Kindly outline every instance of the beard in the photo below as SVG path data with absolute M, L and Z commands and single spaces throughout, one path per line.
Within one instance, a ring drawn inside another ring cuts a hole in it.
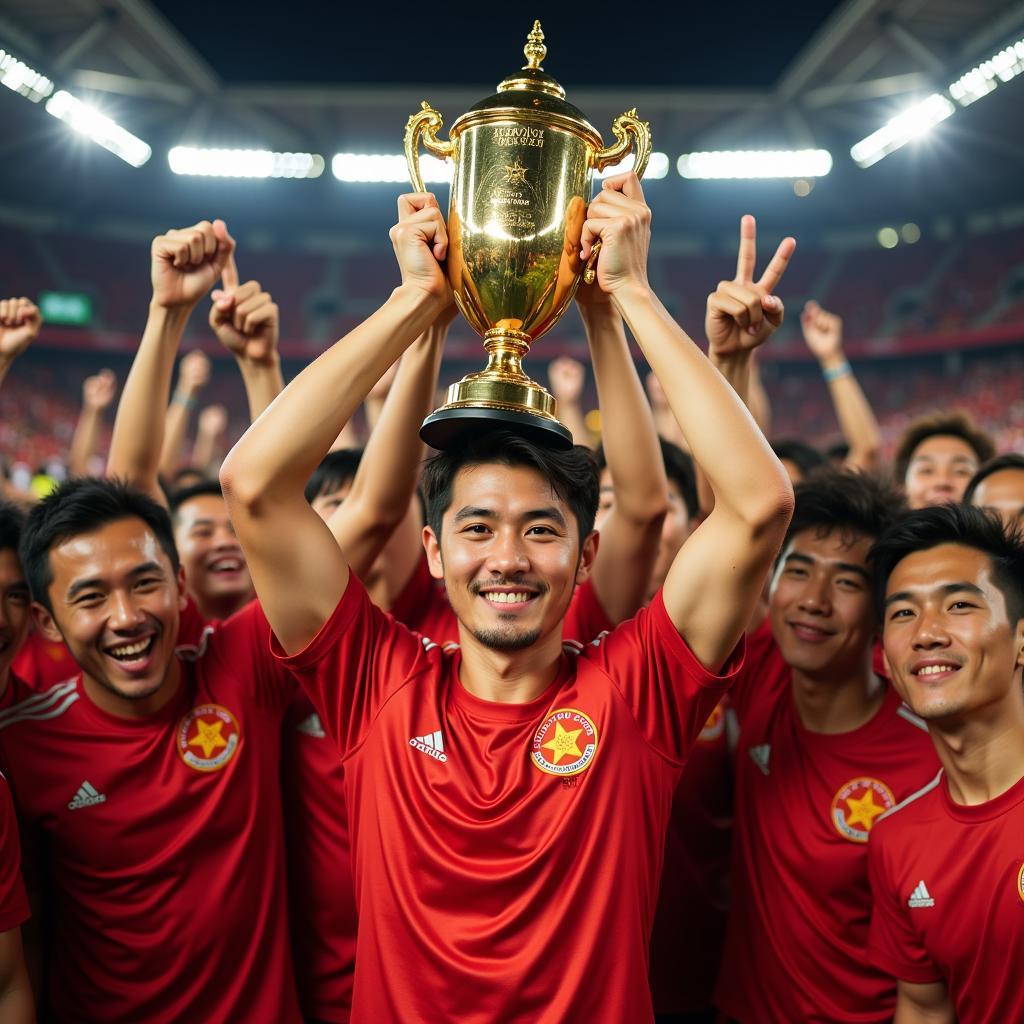
M 504 629 L 473 630 L 472 634 L 477 641 L 488 648 L 500 652 L 512 652 L 529 648 L 539 640 L 541 633 L 539 629 L 526 630 Z

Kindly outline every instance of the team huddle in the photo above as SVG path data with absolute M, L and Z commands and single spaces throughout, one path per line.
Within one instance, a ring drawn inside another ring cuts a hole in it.
M 587 210 L 581 259 L 600 241 L 595 282 L 577 293 L 605 428 L 593 451 L 577 408 L 581 367 L 553 365 L 551 386 L 578 444 L 559 452 L 502 427 L 479 432 L 426 459 L 417 429 L 431 407 L 454 301 L 444 272 L 447 227 L 432 194 L 403 195 L 391 237 L 402 280 L 377 311 L 284 385 L 277 348 L 278 306 L 257 281 L 241 281 L 227 225 L 208 221 L 154 239 L 149 317 L 119 402 L 103 476 L 75 475 L 32 504 L 0 501 L 0 1021 L 240 1024 L 734 1021 L 743 1024 L 1024 1021 L 1024 538 L 1024 456 L 1003 454 L 963 415 L 945 414 L 911 424 L 884 479 L 873 414 L 842 351 L 840 320 L 811 302 L 800 317 L 849 443 L 839 465 L 803 442 L 768 444 L 756 353 L 784 320 L 778 290 L 797 243 L 787 237 L 759 274 L 754 218 L 742 218 L 735 275 L 707 296 L 706 356 L 662 305 L 646 277 L 651 215 L 635 175 L 607 178 Z M 214 475 L 173 472 L 197 368 L 174 367 L 189 316 L 208 297 L 210 328 L 237 361 L 253 422 Z M 0 381 L 40 329 L 39 311 L 26 298 L 0 301 Z M 375 406 L 365 448 L 351 447 L 352 425 L 364 401 Z M 649 400 L 630 353 L 627 328 L 653 372 Z

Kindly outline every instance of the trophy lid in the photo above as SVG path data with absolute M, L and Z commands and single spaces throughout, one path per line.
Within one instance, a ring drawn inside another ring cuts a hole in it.
M 565 100 L 565 89 L 540 66 L 547 53 L 540 21 L 536 19 L 523 51 L 528 61 L 520 70 L 507 77 L 499 84 L 495 93 L 473 105 L 462 118 L 477 120 L 474 116 L 492 110 L 515 110 L 530 111 L 536 114 L 555 114 L 575 122 L 584 133 L 592 137 L 597 147 L 601 145 L 599 133 L 592 127 L 579 109 Z M 452 126 L 453 135 L 457 125 Z

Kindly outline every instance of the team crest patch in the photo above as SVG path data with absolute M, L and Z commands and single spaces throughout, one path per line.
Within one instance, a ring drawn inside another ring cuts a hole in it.
M 182 720 L 177 729 L 177 749 L 184 762 L 192 768 L 201 772 L 211 772 L 220 770 L 233 758 L 240 742 L 240 728 L 234 715 L 225 707 L 215 704 L 205 704 L 193 708 Z
M 598 742 L 598 732 L 593 722 L 584 712 L 571 708 L 562 708 L 554 711 L 545 719 L 535 734 L 532 743 L 531 758 L 536 767 L 545 773 L 565 777 L 579 774 L 589 767 L 596 753 Z
M 868 777 L 858 777 L 846 783 L 834 796 L 831 807 L 831 819 L 838 833 L 844 838 L 853 842 L 867 843 L 872 826 L 877 818 L 896 804 L 892 791 L 881 781 Z
M 725 713 L 721 701 L 712 711 L 704 726 L 698 736 L 698 741 L 703 742 L 711 742 L 719 738 L 723 733 L 725 726 Z
M 1018 897 L 1024 902 L 1024 864 L 1022 864 L 1017 876 L 1016 884 Z

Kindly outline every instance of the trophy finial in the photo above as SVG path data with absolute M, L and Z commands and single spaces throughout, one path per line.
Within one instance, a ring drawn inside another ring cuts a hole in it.
M 541 69 L 541 63 L 547 53 L 547 47 L 543 44 L 544 37 L 539 20 L 534 20 L 533 30 L 529 33 L 527 42 L 524 48 L 524 53 L 528 62 L 524 69 Z

